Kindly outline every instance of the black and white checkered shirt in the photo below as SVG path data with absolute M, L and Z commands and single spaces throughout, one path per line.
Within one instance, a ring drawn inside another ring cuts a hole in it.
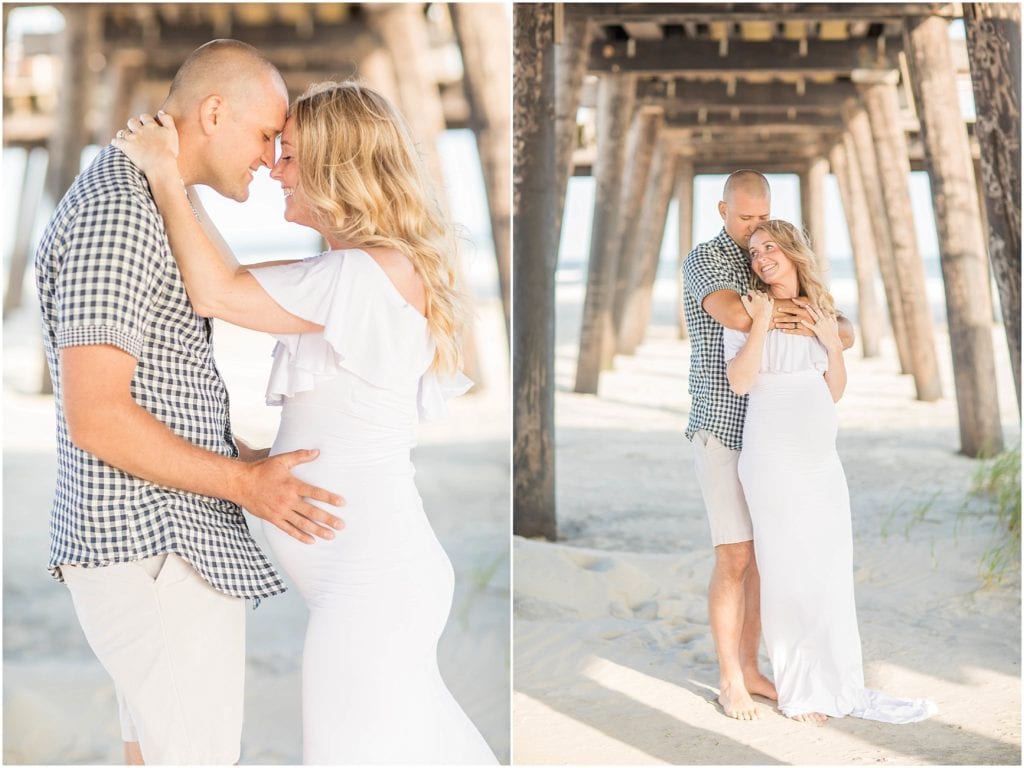
M 748 256 L 723 229 L 714 239 L 698 245 L 689 253 L 684 263 L 684 311 L 691 344 L 691 362 L 689 378 L 689 390 L 692 400 L 686 435 L 691 440 L 696 432 L 703 429 L 713 434 L 728 448 L 739 450 L 742 446 L 742 434 L 747 402 L 747 398 L 733 393 L 727 380 L 723 343 L 723 327 L 702 308 L 702 302 L 711 293 L 721 290 L 733 290 L 742 295 L 751 289 L 751 274 Z
M 194 313 L 170 250 L 162 221 L 143 175 L 120 151 L 108 146 L 80 176 L 62 199 L 46 229 L 36 256 L 36 279 L 42 314 L 44 343 L 54 385 L 57 412 L 58 478 L 50 520 L 50 572 L 61 581 L 60 565 L 103 566 L 172 552 L 187 560 L 215 588 L 233 596 L 258 599 L 285 591 L 280 577 L 253 540 L 241 509 L 231 502 L 163 487 L 126 474 L 72 444 L 62 407 L 60 349 L 77 345 L 114 345 L 138 359 L 130 390 L 134 400 L 179 436 L 200 447 L 225 456 L 238 456 L 230 430 L 228 394 L 213 357 L 211 322 Z

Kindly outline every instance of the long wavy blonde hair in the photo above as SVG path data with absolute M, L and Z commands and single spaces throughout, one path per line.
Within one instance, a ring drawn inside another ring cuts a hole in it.
M 459 368 L 462 362 L 460 337 L 471 316 L 470 301 L 460 282 L 453 229 L 442 209 L 406 122 L 388 100 L 374 90 L 354 82 L 325 82 L 312 85 L 292 106 L 299 153 L 299 185 L 317 221 L 341 241 L 357 247 L 388 247 L 402 252 L 410 259 L 426 288 L 426 317 L 437 347 L 433 367 L 447 372 Z
M 762 230 L 770 235 L 776 244 L 793 263 L 798 277 L 799 294 L 807 297 L 811 304 L 830 314 L 836 314 L 835 302 L 825 283 L 818 259 L 803 232 L 792 224 L 784 220 L 772 219 L 758 225 L 750 235 Z M 758 290 L 767 291 L 769 287 L 755 273 L 754 284 Z

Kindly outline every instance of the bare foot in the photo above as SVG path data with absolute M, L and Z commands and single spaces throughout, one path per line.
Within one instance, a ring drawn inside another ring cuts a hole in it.
M 759 671 L 755 669 L 753 672 L 744 674 L 744 685 L 749 694 L 762 696 L 773 701 L 777 701 L 778 695 L 774 684 L 764 675 Z
M 806 713 L 790 716 L 791 719 L 801 722 L 818 723 L 823 723 L 828 720 L 828 716 L 818 712 L 813 712 L 809 713 Z
M 740 720 L 752 720 L 761 718 L 761 708 L 753 701 L 745 688 L 739 685 L 723 684 L 718 700 L 727 716 Z

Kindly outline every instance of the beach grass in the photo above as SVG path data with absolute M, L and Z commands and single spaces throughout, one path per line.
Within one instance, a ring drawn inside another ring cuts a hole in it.
M 1021 455 L 1019 446 L 1012 450 L 1001 453 L 983 463 L 975 475 L 971 492 L 973 496 L 987 499 L 992 505 L 992 510 L 996 517 L 997 529 L 1000 533 L 999 539 L 983 554 L 980 565 L 982 579 L 987 586 L 999 585 L 1009 573 L 1020 568 L 1021 537 Z

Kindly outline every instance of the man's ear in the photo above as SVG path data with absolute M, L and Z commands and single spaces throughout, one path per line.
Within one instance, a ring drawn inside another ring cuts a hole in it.
M 217 128 L 220 122 L 224 117 L 224 111 L 225 103 L 222 97 L 215 94 L 204 98 L 199 106 L 199 123 L 204 133 L 208 135 L 214 132 Z
M 718 211 L 723 221 L 726 219 L 727 206 L 725 201 L 718 201 Z

